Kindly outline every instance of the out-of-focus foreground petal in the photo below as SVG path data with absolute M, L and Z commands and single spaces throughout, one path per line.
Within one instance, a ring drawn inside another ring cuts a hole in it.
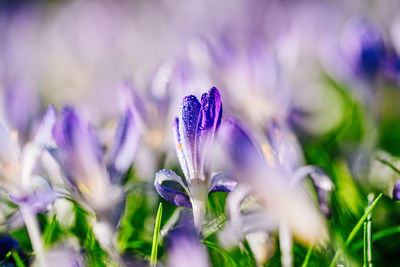
M 110 160 L 109 171 L 113 182 L 118 181 L 121 177 L 128 169 L 131 165 L 134 159 L 140 135 L 140 130 L 136 120 L 132 111 L 129 107 L 124 114 L 119 123 L 116 131 L 114 143 L 110 153 Z
M 206 250 L 204 246 L 200 243 L 196 230 L 193 226 L 193 221 L 192 223 L 190 219 L 192 214 L 182 213 L 179 226 L 172 230 L 170 232 L 167 239 L 168 247 L 168 262 L 167 266 L 172 267 L 184 267 L 188 266 L 195 267 L 209 267 L 209 258 Z
M 260 160 L 257 150 L 245 131 L 238 124 L 233 121 L 228 121 L 222 132 L 222 140 L 231 160 L 234 171 L 238 178 L 238 182 L 249 185 L 264 207 L 264 213 L 272 217 L 274 221 L 282 221 L 288 224 L 293 234 L 301 241 L 313 242 L 319 240 L 324 237 L 326 230 L 325 222 L 322 216 L 315 207 L 312 201 L 301 187 L 290 188 L 289 182 L 292 174 L 284 169 L 270 167 L 264 162 Z

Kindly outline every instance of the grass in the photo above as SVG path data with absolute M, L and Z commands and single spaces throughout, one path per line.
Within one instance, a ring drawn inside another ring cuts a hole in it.
M 353 240 L 358 232 L 360 230 L 364 223 L 368 218 L 368 217 L 372 212 L 378 203 L 382 196 L 382 192 L 373 202 L 368 208 L 364 214 L 357 223 L 352 230 L 346 240 L 343 246 L 343 248 L 347 248 Z M 329 266 L 334 267 L 338 258 L 339 258 L 341 254 L 343 249 L 338 249 L 340 250 L 337 250 Z
M 152 246 L 150 262 L 150 266 L 155 267 L 157 263 L 157 254 L 159 243 L 160 228 L 161 226 L 162 212 L 163 208 L 162 206 L 162 202 L 160 202 L 156 217 L 154 231 Z

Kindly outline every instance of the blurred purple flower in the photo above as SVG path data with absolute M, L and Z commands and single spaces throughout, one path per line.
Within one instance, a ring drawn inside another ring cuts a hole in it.
M 132 111 L 128 108 L 119 123 L 116 131 L 114 143 L 109 154 L 108 160 L 105 160 L 105 156 L 96 132 L 94 126 L 77 113 L 73 108 L 67 106 L 62 110 L 57 119 L 53 134 L 56 144 L 56 148 L 50 150 L 52 154 L 63 170 L 67 179 L 68 184 L 79 191 L 86 201 L 96 210 L 101 210 L 115 204 L 110 201 L 110 197 L 116 195 L 107 195 L 114 187 L 119 185 L 123 176 L 130 166 L 134 158 L 139 135 L 137 129 Z
M 210 266 L 207 251 L 204 246 L 200 242 L 196 230 L 193 226 L 193 218 L 191 214 L 186 213 L 182 213 L 180 221 L 178 225 L 173 229 L 169 233 L 167 237 L 168 257 L 168 262 L 167 266 L 172 267 L 183 267 L 187 266 L 198 267 L 205 267 Z
M 206 203 L 209 193 L 220 191 L 229 192 L 235 187 L 236 183 L 228 178 L 223 174 L 217 174 L 211 177 L 211 165 L 212 155 L 210 151 L 212 145 L 218 129 L 221 123 L 222 109 L 221 99 L 218 90 L 214 87 L 207 93 L 202 94 L 201 104 L 196 97 L 192 95 L 186 96 L 183 100 L 179 117 L 175 121 L 174 130 L 177 154 L 185 179 L 183 179 L 170 170 L 162 170 L 156 173 L 154 184 L 157 191 L 164 199 L 176 205 L 193 209 L 195 227 L 200 232 L 205 213 Z M 182 187 L 186 193 L 181 192 L 173 185 L 176 183 Z
M 31 88 L 27 88 L 20 84 L 16 83 L 6 84 L 3 99 L 4 103 L 4 112 L 6 116 L 8 122 L 12 129 L 18 131 L 18 138 L 21 143 L 25 143 L 29 138 L 33 129 L 33 123 L 38 114 L 39 109 L 38 108 L 39 101 L 38 100 L 37 92 Z
M 298 145 L 296 140 L 289 130 L 273 122 L 267 134 L 269 143 L 262 146 L 255 144 L 247 132 L 239 123 L 233 120 L 226 120 L 221 131 L 222 139 L 231 161 L 234 172 L 239 181 L 238 188 L 228 197 L 227 206 L 231 220 L 230 224 L 239 235 L 259 230 L 265 230 L 272 231 L 282 224 L 288 225 L 291 232 L 301 240 L 306 241 L 313 241 L 321 239 L 325 229 L 324 220 L 300 185 L 302 179 L 310 176 L 316 188 L 323 213 L 328 211 L 327 197 L 321 192 L 327 193 L 333 189 L 333 184 L 320 168 L 312 166 L 306 166 L 297 168 L 301 161 L 298 152 Z M 242 213 L 240 207 L 249 195 L 255 195 L 257 204 L 252 207 L 254 212 L 248 213 Z
M 86 266 L 83 256 L 80 252 L 72 248 L 60 246 L 57 246 L 46 252 L 45 257 L 45 266 L 71 267 L 81 267 Z
M 55 199 L 55 194 L 52 187 L 46 179 L 39 175 L 34 174 L 36 165 L 42 154 L 46 151 L 46 147 L 51 141 L 51 134 L 52 128 L 55 122 L 55 114 L 52 106 L 50 106 L 37 129 L 33 139 L 19 146 L 18 137 L 19 132 L 16 129 L 11 131 L 4 126 L 0 124 L 0 144 L 2 144 L 2 149 L 0 155 L 0 174 L 1 188 L 10 194 L 10 199 L 19 205 L 22 204 L 27 205 L 33 213 L 45 211 L 51 206 Z
M 358 75 L 364 79 L 369 80 L 373 80 L 381 70 L 385 59 L 386 53 L 385 46 L 381 32 L 376 26 L 366 19 L 354 19 L 348 24 L 343 33 L 341 46 L 341 50 L 345 59 L 354 72 L 355 75 Z
M 64 172 L 67 184 L 71 190 L 72 196 L 87 208 L 92 209 L 95 213 L 98 220 L 94 227 L 94 231 L 103 247 L 110 248 L 113 234 L 120 217 L 124 204 L 124 196 L 123 191 L 120 185 L 123 176 L 130 167 L 133 161 L 139 137 L 138 130 L 132 111 L 129 107 L 120 121 L 116 131 L 114 143 L 106 160 L 99 140 L 93 125 L 86 120 L 81 116 L 71 107 L 65 107 L 58 116 L 56 124 L 54 128 L 53 134 L 56 144 L 56 148 L 50 149 L 52 154 Z

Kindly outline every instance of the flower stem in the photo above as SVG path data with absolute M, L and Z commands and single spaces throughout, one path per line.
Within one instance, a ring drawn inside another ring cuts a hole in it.
M 201 231 L 204 218 L 206 209 L 206 202 L 201 200 L 193 200 L 192 203 L 193 212 L 194 220 L 194 225 L 197 232 L 198 234 Z
M 33 251 L 35 252 L 38 265 L 41 266 L 45 266 L 44 253 L 44 249 L 39 228 L 39 225 L 36 217 L 31 211 L 28 206 L 24 205 L 26 204 L 21 204 L 19 207 L 20 211 L 26 227 L 29 236 Z
M 284 222 L 282 222 L 279 227 L 279 241 L 281 253 L 281 263 L 283 267 L 290 267 L 293 265 L 292 250 L 292 236 L 288 225 Z
M 366 267 L 371 267 L 372 265 L 372 235 L 371 226 L 372 214 L 370 213 L 367 218 L 367 219 L 364 223 L 364 239 L 363 237 L 364 243 L 364 259 L 363 266 Z M 370 194 L 368 195 L 369 205 L 371 205 L 374 198 L 374 194 Z

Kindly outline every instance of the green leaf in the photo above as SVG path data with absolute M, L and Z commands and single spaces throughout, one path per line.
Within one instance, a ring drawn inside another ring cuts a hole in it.
M 150 264 L 153 267 L 155 267 L 157 262 L 157 254 L 159 239 L 160 229 L 161 225 L 162 213 L 162 202 L 160 202 L 156 218 L 155 223 L 153 239 L 151 255 Z
M 25 265 L 19 255 L 17 251 L 15 250 L 13 250 L 12 253 L 12 255 L 17 267 L 25 267 Z
M 300 266 L 304 267 L 308 266 L 309 261 L 312 253 L 313 247 L 313 245 L 310 245 L 307 251 L 307 253 L 304 260 L 303 264 Z

